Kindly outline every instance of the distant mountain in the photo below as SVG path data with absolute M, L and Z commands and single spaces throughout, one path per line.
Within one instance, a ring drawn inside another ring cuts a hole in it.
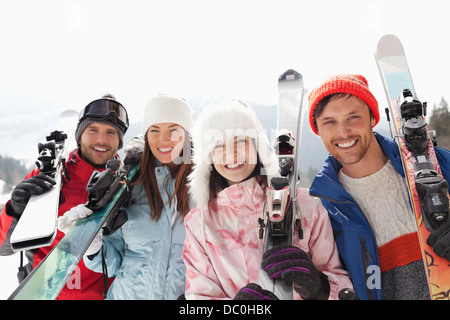
M 16 184 L 23 180 L 23 178 L 27 175 L 30 170 L 25 166 L 24 166 L 22 162 L 12 158 L 0 155 L 0 205 L 5 201 L 2 201 L 2 195 L 9 195 L 13 188 Z
M 310 129 L 306 116 L 303 116 L 302 133 L 300 141 L 299 160 L 298 158 L 299 164 L 300 184 L 305 187 L 309 187 L 314 177 L 317 173 L 322 165 L 328 154 L 321 141 Z M 271 142 L 276 139 L 277 115 L 277 105 L 266 106 L 258 104 L 249 103 L 254 109 L 258 116 L 263 128 L 265 129 Z
M 51 102 L 40 99 L 33 95 L 19 94 L 14 94 L 0 89 L 0 119 L 2 119 L 2 123 L 0 127 L 0 154 L 18 159 L 30 160 L 37 156 L 37 143 L 45 141 L 45 136 L 53 129 L 52 124 L 54 124 L 59 115 L 65 108 L 58 106 Z

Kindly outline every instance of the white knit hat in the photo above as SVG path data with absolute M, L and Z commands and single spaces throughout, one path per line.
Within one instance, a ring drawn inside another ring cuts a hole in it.
M 278 175 L 279 171 L 278 161 L 275 154 L 271 149 L 271 145 L 266 135 L 263 131 L 260 123 L 255 113 L 248 105 L 241 101 L 228 99 L 227 100 L 221 99 L 216 101 L 211 105 L 205 108 L 199 116 L 196 122 L 193 133 L 194 157 L 193 155 L 194 167 L 192 173 L 188 176 L 191 195 L 199 208 L 203 208 L 209 200 L 209 193 L 210 177 L 212 169 L 212 159 L 210 155 L 217 143 L 225 141 L 232 136 L 246 136 L 254 139 L 255 144 L 258 155 L 262 163 L 262 170 L 261 175 L 267 175 L 270 182 L 270 176 Z
M 144 111 L 144 114 L 142 128 L 144 137 L 148 129 L 151 126 L 158 123 L 175 123 L 184 128 L 187 132 L 191 133 L 193 125 L 192 118 L 192 109 L 186 101 L 182 99 L 161 94 L 159 94 L 148 101 Z

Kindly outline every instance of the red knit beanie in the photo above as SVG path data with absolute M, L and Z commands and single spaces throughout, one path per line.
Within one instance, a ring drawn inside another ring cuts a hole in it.
M 375 119 L 375 125 L 378 123 L 380 118 L 377 101 L 369 90 L 367 79 L 360 75 L 348 74 L 339 74 L 331 77 L 316 88 L 308 95 L 309 105 L 308 110 L 310 127 L 315 134 L 318 135 L 317 128 L 314 122 L 314 111 L 318 103 L 324 98 L 329 95 L 337 93 L 347 93 L 356 96 L 364 101 L 370 108 Z

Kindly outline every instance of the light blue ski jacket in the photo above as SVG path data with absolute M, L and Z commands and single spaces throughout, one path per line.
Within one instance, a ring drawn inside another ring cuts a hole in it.
M 103 238 L 103 250 L 105 251 L 108 276 L 115 278 L 107 294 L 107 299 L 115 300 L 136 299 L 161 300 L 171 300 L 176 299 L 185 292 L 185 267 L 182 257 L 182 251 L 185 238 L 185 229 L 183 219 L 177 219 L 176 203 L 172 202 L 169 206 L 168 201 L 174 189 L 174 180 L 169 176 L 169 169 L 165 166 L 155 168 L 158 187 L 165 205 L 162 211 L 161 217 L 158 221 L 150 220 L 150 208 L 144 187 L 140 185 L 135 186 L 133 190 L 134 201 L 131 207 L 127 207 L 128 221 L 119 229 L 111 235 Z M 84 259 L 87 267 L 97 272 L 102 272 L 102 254 L 97 254 L 92 260 Z M 165 178 L 169 179 L 166 185 Z

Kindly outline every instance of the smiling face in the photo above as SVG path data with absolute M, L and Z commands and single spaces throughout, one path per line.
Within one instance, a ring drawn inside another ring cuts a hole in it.
M 174 165 L 173 161 L 181 155 L 185 138 L 185 130 L 180 125 L 173 123 L 158 123 L 150 126 L 147 132 L 147 137 L 150 149 L 152 153 L 158 160 L 162 164 L 170 166 Z
M 233 185 L 242 181 L 249 177 L 255 168 L 257 163 L 257 152 L 253 140 L 248 137 L 234 137 L 227 139 L 225 143 L 217 143 L 211 154 L 214 167 L 220 175 L 221 175 L 227 180 L 229 185 Z
M 116 129 L 110 125 L 94 122 L 84 129 L 79 142 L 82 154 L 88 161 L 97 166 L 101 166 L 105 165 L 107 161 L 113 158 L 116 154 L 118 150 L 120 140 L 119 135 Z
M 378 170 L 387 160 L 387 158 L 382 151 L 373 133 L 372 128 L 375 124 L 375 120 L 371 115 L 368 107 L 363 101 L 352 95 L 340 96 L 330 100 L 318 117 L 316 117 L 316 121 L 318 132 L 326 149 L 343 165 L 344 172 L 350 176 L 355 177 L 365 176 Z

